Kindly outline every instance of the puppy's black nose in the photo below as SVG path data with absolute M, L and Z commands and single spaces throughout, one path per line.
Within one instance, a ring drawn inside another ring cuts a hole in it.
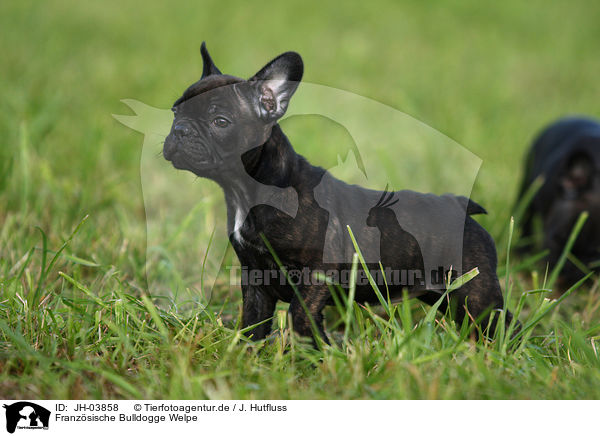
M 172 135 L 168 135 L 164 143 L 163 150 L 163 155 L 165 159 L 170 161 L 172 158 L 175 152 L 176 148 L 177 147 L 176 142 L 173 138 Z

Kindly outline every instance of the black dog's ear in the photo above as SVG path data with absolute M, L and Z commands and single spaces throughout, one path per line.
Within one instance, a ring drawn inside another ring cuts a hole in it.
M 207 50 L 205 42 L 202 42 L 200 51 L 203 59 L 203 72 L 201 78 L 202 79 L 208 76 L 213 75 L 221 75 L 222 73 L 215 65 Z
M 255 82 L 258 88 L 258 95 L 257 106 L 262 118 L 269 121 L 275 120 L 283 116 L 288 106 L 289 100 L 297 88 L 302 78 L 303 72 L 303 64 L 302 59 L 298 53 L 292 52 L 286 52 L 274 59 L 265 66 L 248 81 Z

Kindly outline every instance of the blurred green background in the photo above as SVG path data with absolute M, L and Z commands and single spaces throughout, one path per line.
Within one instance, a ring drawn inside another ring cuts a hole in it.
M 0 107 L 2 218 L 26 196 L 27 203 L 46 217 L 60 215 L 64 226 L 79 218 L 77 210 L 91 212 L 117 207 L 138 220 L 143 209 L 139 179 L 140 135 L 121 126 L 110 114 L 124 112 L 120 99 L 134 98 L 157 107 L 168 108 L 186 86 L 198 78 L 201 68 L 198 46 L 205 39 L 221 69 L 246 78 L 278 53 L 291 49 L 303 54 L 306 81 L 355 92 L 399 109 L 444 133 L 484 159 L 473 197 L 487 207 L 491 216 L 484 219 L 494 233 L 506 224 L 519 176 L 523 152 L 537 130 L 560 115 L 578 113 L 600 116 L 598 89 L 600 30 L 600 4 L 588 1 L 511 1 L 489 4 L 474 1 L 341 3 L 303 1 L 255 3 L 239 2 L 128 2 L 4 1 L 0 7 L 2 81 Z M 318 145 L 303 144 L 302 154 L 318 156 Z M 26 163 L 29 172 L 28 187 L 18 176 Z

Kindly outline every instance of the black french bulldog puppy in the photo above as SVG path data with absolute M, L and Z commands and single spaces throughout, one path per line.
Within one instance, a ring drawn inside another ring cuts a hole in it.
M 542 175 L 543 183 L 524 213 L 522 228 L 524 238 L 532 236 L 533 230 L 532 223 L 535 216 L 541 217 L 544 233 L 544 248 L 549 249 L 549 263 L 552 268 L 559 258 L 576 221 L 583 211 L 589 211 L 589 216 L 574 244 L 572 252 L 583 264 L 588 265 L 600 260 L 600 122 L 585 118 L 565 118 L 552 123 L 541 132 L 532 145 L 527 156 L 524 179 L 520 190 L 519 199 L 523 197 L 535 179 Z M 567 262 L 561 273 L 561 280 L 565 286 L 571 285 L 585 274 L 570 261 Z
M 222 74 L 214 64 L 203 42 L 201 50 L 204 66 L 202 78 L 189 87 L 173 105 L 174 119 L 171 131 L 164 144 L 163 155 L 176 167 L 216 181 L 224 191 L 230 241 L 248 278 L 242 277 L 243 308 L 242 323 L 243 328 L 262 322 L 247 333 L 256 340 L 266 337 L 271 331 L 271 323 L 264 322 L 272 317 L 278 300 L 289 302 L 294 330 L 302 335 L 313 336 L 313 322 L 324 342 L 328 342 L 323 326 L 322 308 L 333 302 L 327 283 L 316 273 L 320 272 L 347 290 L 355 247 L 349 236 L 350 227 L 372 274 L 383 294 L 388 290 L 391 298 L 401 297 L 404 287 L 412 295 L 430 304 L 436 302 L 445 291 L 447 275 L 457 276 L 478 267 L 479 275 L 451 294 L 450 303 L 459 322 L 468 314 L 475 319 L 480 318 L 485 328 L 490 310 L 503 308 L 503 299 L 496 272 L 496 252 L 492 237 L 468 215 L 485 212 L 482 207 L 462 196 L 422 194 L 407 190 L 390 193 L 370 190 L 335 179 L 325 169 L 313 166 L 295 151 L 277 123 L 283 115 L 303 75 L 303 61 L 297 53 L 287 52 L 275 58 L 248 80 Z M 356 301 L 378 303 L 376 295 L 363 272 L 356 281 Z M 439 309 L 445 311 L 448 304 L 445 300 Z M 280 263 L 288 273 L 282 275 Z M 380 260 L 386 272 L 381 274 Z

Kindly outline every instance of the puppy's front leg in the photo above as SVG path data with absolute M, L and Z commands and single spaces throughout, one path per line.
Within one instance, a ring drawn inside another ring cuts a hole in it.
M 242 329 L 265 320 L 273 316 L 276 303 L 276 299 L 268 294 L 259 287 L 247 285 L 242 285 L 243 302 L 242 321 Z M 266 322 L 244 333 L 247 337 L 251 337 L 254 340 L 264 339 L 271 331 L 272 322 Z
M 294 296 L 290 304 L 289 311 L 291 315 L 294 329 L 300 335 L 314 338 L 311 323 L 311 316 L 319 333 L 325 343 L 330 344 L 325 332 L 323 324 L 323 317 L 322 312 L 330 296 L 330 292 L 327 286 L 309 286 L 299 289 L 299 291 L 304 303 L 304 307 L 298 296 Z

